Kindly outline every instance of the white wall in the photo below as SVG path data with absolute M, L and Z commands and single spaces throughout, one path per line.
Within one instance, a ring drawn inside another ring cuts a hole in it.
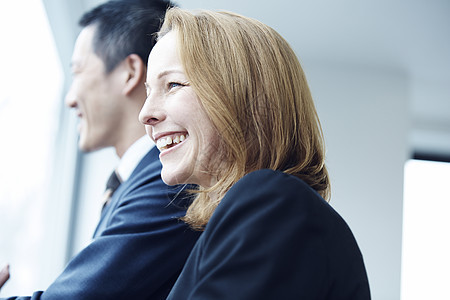
M 0 10 L 2 45 L 0 57 L 2 87 L 0 95 L 1 109 L 1 145 L 0 204 L 6 205 L 0 207 L 0 262 L 2 268 L 5 261 L 11 265 L 11 278 L 1 290 L 0 297 L 29 294 L 38 289 L 45 289 L 60 272 L 66 262 L 66 242 L 69 224 L 71 194 L 76 161 L 75 156 L 76 134 L 64 130 L 74 125 L 74 120 L 59 114 L 62 104 L 63 78 L 63 66 L 69 66 L 58 61 L 64 49 L 62 41 L 70 40 L 71 33 L 65 32 L 64 36 L 56 34 L 58 29 L 71 24 L 68 11 L 57 2 L 52 3 L 50 11 L 45 9 L 50 2 L 29 1 L 2 1 Z M 46 15 L 57 9 L 59 15 L 47 20 Z M 59 27 L 50 29 L 48 22 L 53 25 L 57 19 Z M 54 40 L 60 38 L 56 50 Z M 34 122 L 25 122 L 34 118 Z
M 419 153 L 441 155 L 450 157 L 450 84 L 445 80 L 450 80 L 450 78 L 443 77 L 439 80 L 431 80 L 425 77 L 411 78 L 411 103 L 412 129 L 410 135 L 410 141 L 415 150 Z
M 327 161 L 331 177 L 332 187 L 331 205 L 346 219 L 354 233 L 359 244 L 365 260 L 372 292 L 373 299 L 394 300 L 400 298 L 400 276 L 401 264 L 403 166 L 409 154 L 407 140 L 409 118 L 408 105 L 408 78 L 401 72 L 394 70 L 346 65 L 322 65 L 318 63 L 307 63 L 305 68 L 325 134 L 327 150 Z

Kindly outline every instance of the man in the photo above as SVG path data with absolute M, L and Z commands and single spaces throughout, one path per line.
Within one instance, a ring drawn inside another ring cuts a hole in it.
M 122 1 L 114 0 L 101 5 L 82 16 L 80 24 L 83 28 L 75 44 L 72 61 L 73 83 L 66 97 L 67 106 L 75 109 L 80 119 L 79 149 L 89 152 L 107 147 L 114 147 L 120 160 L 117 170 L 118 175 L 112 182 L 121 183 L 105 206 L 92 243 L 71 260 L 65 270 L 47 290 L 34 293 L 32 299 L 165 299 L 182 268 L 185 261 L 198 236 L 197 232 L 190 230 L 179 218 L 185 215 L 186 199 L 175 193 L 175 188 L 164 185 L 160 177 L 161 166 L 158 158 L 159 152 L 151 143 L 138 119 L 138 115 L 146 97 L 145 85 L 146 63 L 153 41 L 152 34 L 158 30 L 161 18 L 170 4 L 162 0 L 149 1 Z
M 0 271 L 0 288 L 2 287 L 9 278 L 10 274 L 9 273 L 9 265 L 5 265 Z

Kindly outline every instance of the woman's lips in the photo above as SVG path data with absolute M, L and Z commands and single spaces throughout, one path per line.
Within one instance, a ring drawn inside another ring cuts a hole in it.
M 176 133 L 174 134 L 166 135 L 157 139 L 156 144 L 157 148 L 161 151 L 166 150 L 176 145 L 181 143 L 188 137 L 188 133 Z

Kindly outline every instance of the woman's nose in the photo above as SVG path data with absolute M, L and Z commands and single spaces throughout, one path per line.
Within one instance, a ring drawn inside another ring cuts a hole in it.
M 164 120 L 165 116 L 163 109 L 158 105 L 157 104 L 155 100 L 148 97 L 145 102 L 140 112 L 139 117 L 139 121 L 145 125 L 155 125 L 163 120 Z

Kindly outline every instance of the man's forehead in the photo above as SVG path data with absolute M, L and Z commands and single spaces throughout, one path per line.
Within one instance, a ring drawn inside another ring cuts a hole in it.
M 92 42 L 95 31 L 92 25 L 84 28 L 80 33 L 75 43 L 71 61 L 71 66 L 75 68 L 79 68 L 86 64 L 86 61 L 90 60 L 95 55 L 93 51 L 93 47 Z
M 74 53 L 79 52 L 92 50 L 92 43 L 94 34 L 94 30 L 93 28 L 89 26 L 82 29 L 82 30 L 79 34 L 76 40 L 74 48 Z

